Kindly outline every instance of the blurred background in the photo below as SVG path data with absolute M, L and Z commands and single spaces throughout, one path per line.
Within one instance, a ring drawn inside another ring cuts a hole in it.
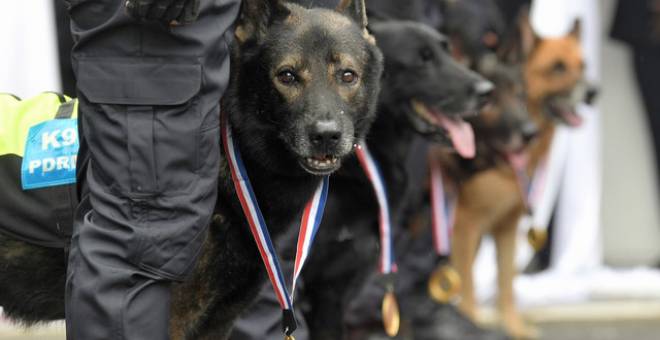
M 564 212 L 562 226 L 553 229 L 553 245 L 540 264 L 517 279 L 516 290 L 524 315 L 539 324 L 545 339 L 660 339 L 660 221 L 659 172 L 654 155 L 651 128 L 634 71 L 631 45 L 610 38 L 617 5 L 617 0 L 584 0 L 590 23 L 584 31 L 587 54 L 593 54 L 589 72 L 601 89 L 593 114 L 596 122 L 589 138 L 595 144 L 587 156 L 586 165 L 590 170 L 574 176 L 576 181 L 592 181 L 596 184 L 576 197 L 567 198 L 560 192 L 558 205 Z M 0 11 L 5 14 L 0 24 L 0 92 L 9 92 L 25 99 L 44 91 L 59 91 L 74 96 L 68 52 L 70 41 L 61 1 L 41 0 L 1 1 Z M 475 269 L 480 299 L 488 305 L 493 303 L 495 273 L 492 261 L 492 245 L 486 240 L 482 247 L 480 259 Z M 61 323 L 27 331 L 3 321 L 0 314 L 0 339 L 64 339 L 64 333 Z M 533 260 L 528 251 L 521 249 L 521 271 Z M 597 210 L 585 212 L 582 204 L 561 204 L 568 202 L 595 202 Z M 487 324 L 494 318 L 492 309 L 486 308 L 482 314 L 483 321 Z M 553 30 L 542 20 L 537 20 L 537 32 Z M 558 7 L 562 3 L 577 7 L 580 1 L 550 0 Z M 558 235 L 570 245 L 562 248 L 557 240 Z M 580 213 L 596 215 L 582 220 Z M 546 22 L 554 17 L 549 12 L 545 12 Z M 652 60 L 660 53 L 647 55 Z M 660 88 L 654 88 L 655 93 L 660 97 Z M 644 0 L 620 0 L 631 3 Z M 652 76 L 660 78 L 660 71 Z

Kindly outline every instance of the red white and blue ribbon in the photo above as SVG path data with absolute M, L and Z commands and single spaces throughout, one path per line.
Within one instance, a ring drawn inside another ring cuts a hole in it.
M 529 214 L 533 214 L 533 210 L 539 203 L 542 197 L 546 184 L 547 175 L 548 169 L 547 170 L 548 161 L 547 156 L 541 159 L 530 177 L 527 173 L 527 168 L 519 168 L 512 166 L 517 178 L 522 197 Z
M 298 278 L 302 270 L 304 264 L 308 256 L 314 239 L 318 231 L 323 216 L 323 212 L 328 193 L 329 177 L 324 176 L 321 184 L 316 190 L 312 198 L 307 204 L 303 213 L 297 244 L 297 248 L 294 269 L 294 273 L 292 287 L 292 297 L 295 293 L 295 289 Z
M 441 168 L 438 161 L 432 158 L 429 162 L 430 164 L 430 182 L 433 244 L 435 252 L 441 256 L 449 256 L 451 253 L 451 239 L 455 220 L 456 200 L 456 195 L 451 193 L 445 188 L 445 184 Z
M 365 172 L 371 183 L 375 193 L 379 207 L 379 225 L 380 243 L 379 270 L 381 274 L 389 274 L 397 271 L 394 254 L 391 231 L 391 219 L 386 189 L 382 175 L 378 166 L 368 149 L 365 143 L 360 143 L 354 148 L 360 164 Z
M 283 331 L 289 337 L 297 327 L 293 312 L 293 303 L 292 296 L 286 286 L 279 259 L 274 247 L 265 221 L 258 204 L 239 151 L 232 137 L 231 127 L 226 113 L 222 113 L 222 137 L 224 150 L 229 162 L 232 180 L 243 211 L 273 287 L 280 305 L 283 311 Z M 303 265 L 308 255 L 322 218 L 328 191 L 329 179 L 326 175 L 322 180 L 310 201 L 306 205 L 303 215 L 299 232 L 296 257 L 291 292 L 295 292 L 295 286 Z
M 537 206 L 542 198 L 543 192 L 546 186 L 547 178 L 548 166 L 548 158 L 542 158 L 539 163 L 535 170 L 527 189 L 527 197 L 526 197 L 528 206 L 532 209 Z

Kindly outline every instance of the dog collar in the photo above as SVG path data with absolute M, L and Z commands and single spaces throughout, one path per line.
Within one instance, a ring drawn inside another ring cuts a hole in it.
M 232 136 L 232 132 L 227 113 L 222 112 L 222 136 L 223 146 L 229 162 L 232 180 L 244 214 L 264 264 L 270 281 L 276 294 L 283 313 L 282 326 L 286 339 L 292 339 L 292 333 L 297 329 L 297 324 L 293 310 L 293 296 L 298 278 L 301 272 L 303 265 L 309 254 L 310 249 L 321 222 L 328 193 L 329 177 L 325 175 L 314 194 L 304 209 L 299 231 L 293 277 L 290 293 L 287 289 L 279 259 L 272 242 L 267 226 L 248 177 L 247 171 Z

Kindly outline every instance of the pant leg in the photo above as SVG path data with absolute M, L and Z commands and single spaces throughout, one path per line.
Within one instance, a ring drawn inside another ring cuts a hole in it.
M 139 23 L 126 16 L 121 0 L 69 0 L 69 7 L 75 44 L 72 59 L 77 78 L 81 130 L 89 155 L 88 165 L 84 167 L 87 191 L 76 213 L 67 278 L 67 339 L 168 339 L 170 282 L 184 280 L 194 265 L 201 246 L 216 198 L 219 166 L 219 101 L 227 85 L 229 75 L 228 44 L 231 38 L 231 28 L 238 12 L 239 0 L 202 0 L 199 20 L 191 25 L 173 28 L 157 24 Z
M 660 74 L 660 46 L 638 46 L 633 49 L 635 73 L 648 117 L 649 127 L 651 132 L 656 160 L 656 165 L 660 170 L 660 96 L 658 96 L 660 89 L 660 77 L 657 76 Z M 660 184 L 660 177 L 657 182 Z

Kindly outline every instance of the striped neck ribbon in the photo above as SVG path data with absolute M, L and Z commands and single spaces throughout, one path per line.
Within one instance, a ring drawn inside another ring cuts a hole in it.
M 229 163 L 232 180 L 244 214 L 262 259 L 270 281 L 276 294 L 279 303 L 283 312 L 282 323 L 283 332 L 287 338 L 292 338 L 291 334 L 296 330 L 297 324 L 294 314 L 293 296 L 298 278 L 302 270 L 303 265 L 309 254 L 313 242 L 321 222 L 328 193 L 329 181 L 329 176 L 324 176 L 312 197 L 307 203 L 303 212 L 297 243 L 294 271 L 291 290 L 287 289 L 279 259 L 272 242 L 267 226 L 248 177 L 247 171 L 236 143 L 232 136 L 232 132 L 227 113 L 222 112 L 222 140 L 225 153 Z
M 433 246 L 437 255 L 444 256 L 449 256 L 451 253 L 451 240 L 455 219 L 457 195 L 450 191 L 443 175 L 441 167 L 437 159 L 430 157 L 429 163 L 430 167 L 430 187 L 431 205 Z
M 379 210 L 379 230 L 380 242 L 379 273 L 386 275 L 397 272 L 397 268 L 395 260 L 393 247 L 390 211 L 388 202 L 386 189 L 382 174 L 375 160 L 370 153 L 366 143 L 362 142 L 355 146 L 355 151 L 360 164 L 371 183 L 378 202 Z

